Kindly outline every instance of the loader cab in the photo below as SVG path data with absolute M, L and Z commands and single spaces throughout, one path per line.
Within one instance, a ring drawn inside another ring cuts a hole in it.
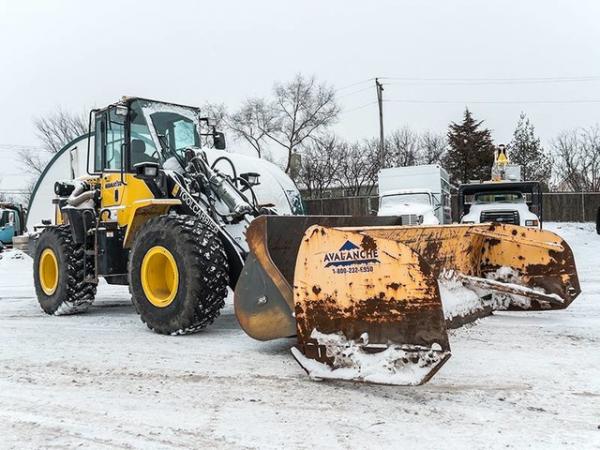
M 216 131 L 207 118 L 201 117 L 199 109 L 192 107 L 137 98 L 127 98 L 122 101 L 101 110 L 94 111 L 94 154 L 92 171 L 97 174 L 108 173 L 135 173 L 135 166 L 142 163 L 158 163 L 161 168 L 168 162 L 177 164 L 182 162 L 185 149 L 191 147 L 212 147 L 218 149 L 225 149 L 225 139 L 223 133 Z
M 205 147 L 224 148 L 224 136 L 211 127 L 208 119 L 201 117 L 198 108 L 138 98 L 124 98 L 121 102 L 111 105 L 105 109 L 93 111 L 94 139 L 93 173 L 99 176 L 102 190 L 101 201 L 101 208 L 116 208 L 129 205 L 138 200 L 160 197 L 160 193 L 138 177 L 141 166 L 146 165 L 161 169 L 182 170 L 185 165 L 185 149 L 192 147 Z M 88 166 L 91 159 L 88 155 Z M 129 184 L 131 189 L 125 189 Z

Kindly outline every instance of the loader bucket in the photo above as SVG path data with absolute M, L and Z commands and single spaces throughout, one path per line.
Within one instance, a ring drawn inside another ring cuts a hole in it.
M 319 224 L 332 227 L 369 226 L 388 226 L 401 224 L 401 220 L 396 217 L 307 216 L 262 216 L 253 221 L 247 231 L 246 238 L 250 252 L 236 285 L 234 306 L 238 321 L 245 332 L 252 337 L 259 340 L 268 340 L 296 335 L 296 323 L 293 313 L 295 308 L 292 289 L 297 255 L 305 231 L 312 225 Z
M 561 238 L 550 232 L 508 225 L 491 224 L 409 227 L 395 225 L 393 218 L 322 217 L 271 217 L 257 218 L 248 229 L 247 237 L 250 253 L 235 290 L 235 311 L 241 326 L 252 337 L 265 340 L 297 334 L 299 343 L 291 352 L 311 377 L 341 379 L 390 384 L 420 384 L 429 380 L 451 355 L 437 280 L 455 279 L 484 296 L 492 294 L 502 297 L 504 306 L 513 309 L 558 309 L 567 307 L 580 292 L 573 256 L 569 247 Z

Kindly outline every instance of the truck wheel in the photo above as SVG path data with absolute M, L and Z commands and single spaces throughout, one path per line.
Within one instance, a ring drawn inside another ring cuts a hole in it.
M 188 216 L 165 215 L 148 220 L 138 233 L 133 244 L 130 258 L 129 283 L 133 303 L 143 322 L 155 332 L 174 335 L 194 333 L 211 324 L 219 314 L 227 294 L 228 278 L 228 265 L 224 249 L 220 238 L 194 217 Z
M 59 226 L 45 229 L 40 235 L 34 254 L 34 281 L 37 297 L 41 307 L 46 314 L 61 315 L 73 314 L 85 311 L 93 302 L 96 292 L 96 284 L 84 280 L 85 274 L 93 274 L 94 270 L 93 262 L 90 260 L 84 270 L 84 247 L 73 242 L 69 226 Z

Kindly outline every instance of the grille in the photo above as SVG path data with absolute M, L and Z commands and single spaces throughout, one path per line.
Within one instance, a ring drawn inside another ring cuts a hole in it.
M 483 211 L 480 216 L 480 223 L 490 222 L 494 222 L 506 224 L 512 224 L 519 225 L 520 219 L 518 211 Z
M 421 222 L 418 215 L 412 214 L 406 214 L 400 216 L 402 225 L 419 225 Z

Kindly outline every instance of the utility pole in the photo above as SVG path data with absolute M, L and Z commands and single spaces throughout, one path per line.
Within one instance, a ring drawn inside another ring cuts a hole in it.
M 384 139 L 383 116 L 383 105 L 382 107 L 383 99 L 383 85 L 379 82 L 378 78 L 375 78 L 375 82 L 376 88 L 378 105 L 379 113 L 380 135 L 379 143 L 380 161 L 380 168 L 384 168 Z

